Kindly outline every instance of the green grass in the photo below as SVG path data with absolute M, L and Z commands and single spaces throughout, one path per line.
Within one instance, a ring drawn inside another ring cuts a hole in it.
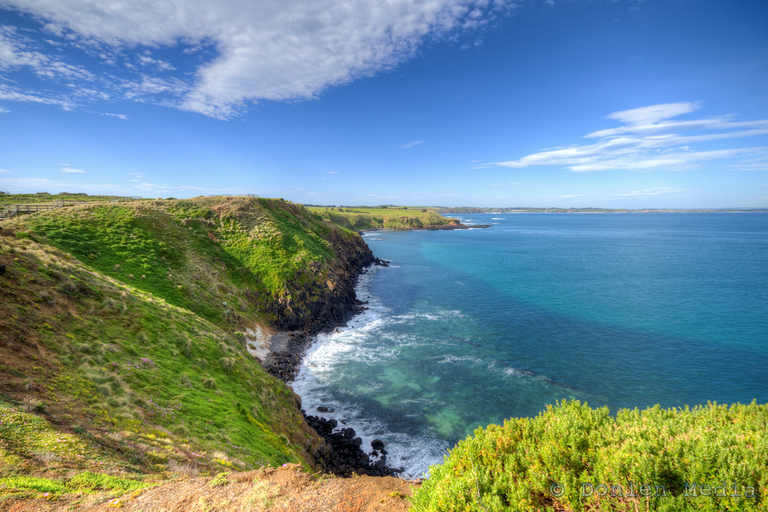
M 39 213 L 15 220 L 13 225 L 21 227 L 21 236 L 33 236 L 36 240 L 54 245 L 102 273 L 191 311 L 220 326 L 242 324 L 242 318 L 257 316 L 269 322 L 271 302 L 291 296 L 311 282 L 322 286 L 328 279 L 328 268 L 336 256 L 330 241 L 332 234 L 347 238 L 352 234 L 299 206 L 279 200 L 235 198 L 197 198 L 191 200 L 155 201 L 142 203 L 95 205 Z
M 0 402 L 0 462 L 7 464 L 12 464 L 20 462 L 26 458 L 33 457 L 43 460 L 55 460 L 59 462 L 77 462 L 87 456 L 92 448 L 89 444 L 72 434 L 54 429 L 49 422 L 37 415 L 15 409 L 4 403 Z
M 124 201 L 133 201 L 134 199 L 130 197 L 115 196 L 107 195 L 84 195 L 73 193 L 59 193 L 55 194 L 0 194 L 0 207 L 10 204 L 37 204 L 52 203 L 56 201 L 75 202 L 107 202 L 115 200 Z
M 70 493 L 87 493 L 85 494 L 108 492 L 115 495 L 121 495 L 128 492 L 149 487 L 154 483 L 110 475 L 85 471 L 77 474 L 68 480 L 42 477 L 18 476 L 0 478 L 0 496 L 4 495 L 24 493 L 31 491 L 44 495 L 39 497 L 49 497 L 49 499 Z
M 431 466 L 430 477 L 412 499 L 414 512 L 449 511 L 607 510 L 616 511 L 645 510 L 676 511 L 765 510 L 768 490 L 768 405 L 758 404 L 725 406 L 712 404 L 691 409 L 662 409 L 657 406 L 644 410 L 621 410 L 613 417 L 606 408 L 593 409 L 576 401 L 550 406 L 535 418 L 507 420 L 503 426 L 494 425 L 475 431 L 475 435 L 459 443 L 441 465 Z
M 448 224 L 452 221 L 431 210 L 424 208 L 391 207 L 385 208 L 351 207 L 347 208 L 341 207 L 308 207 L 309 210 L 323 218 L 331 221 L 336 224 L 352 230 L 377 229 L 386 229 L 401 230 L 420 229 L 426 226 Z
M 268 375 L 247 352 L 238 329 L 227 316 L 256 312 L 253 306 L 241 308 L 239 302 L 245 300 L 252 273 L 208 235 L 209 224 L 182 222 L 187 213 L 181 207 L 175 211 L 122 205 L 98 205 L 40 214 L 3 223 L 18 236 L 0 237 L 0 260 L 7 268 L 0 291 L 0 332 L 15 343 L 0 345 L 0 392 L 12 406 L 0 407 L 0 477 L 32 476 L 43 467 L 56 471 L 65 469 L 170 474 L 176 467 L 204 474 L 221 470 L 242 470 L 291 462 L 307 463 L 306 446 L 319 444 L 319 439 L 304 422 L 288 386 Z M 184 292 L 162 280 L 169 268 L 183 279 L 198 280 L 196 287 L 213 287 L 195 313 L 194 296 Z M 227 229 L 253 218 L 247 214 L 228 222 L 226 215 L 216 217 L 213 237 L 222 240 Z M 145 264 L 143 257 L 153 263 L 143 279 L 129 279 L 120 268 Z M 279 226 L 294 222 L 273 212 Z M 304 236 L 325 248 L 312 232 Z M 303 224 L 298 219 L 293 226 L 296 235 Z M 320 222 L 318 230 L 334 231 Z M 218 314 L 209 314 L 205 308 L 218 309 Z M 148 276 L 159 278 L 156 286 Z M 331 260 L 333 251 L 322 256 Z

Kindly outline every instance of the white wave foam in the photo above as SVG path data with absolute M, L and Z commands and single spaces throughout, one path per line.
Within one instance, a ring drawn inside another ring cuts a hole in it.
M 419 320 L 438 321 L 461 315 L 461 311 L 448 311 L 435 314 L 414 314 L 394 316 L 370 290 L 370 285 L 376 274 L 387 269 L 375 268 L 360 276 L 356 290 L 359 299 L 368 301 L 368 309 L 355 317 L 344 327 L 333 332 L 319 335 L 305 356 L 295 379 L 290 385 L 302 399 L 302 405 L 308 415 L 318 415 L 339 421 L 338 428 L 351 427 L 363 441 L 362 449 L 370 454 L 373 439 L 382 440 L 386 445 L 388 465 L 393 468 L 403 468 L 403 477 L 423 477 L 430 465 L 441 463 L 449 447 L 447 442 L 422 434 L 416 435 L 402 432 L 378 418 L 363 414 L 357 404 L 340 401 L 332 395 L 331 389 L 338 386 L 340 371 L 336 371 L 338 365 L 344 365 L 344 361 L 385 362 L 399 356 L 398 346 L 417 344 L 424 341 L 414 334 L 388 332 L 387 326 Z M 386 384 L 378 382 L 370 382 L 370 393 L 375 394 L 377 386 L 383 388 Z M 320 413 L 316 410 L 321 406 L 329 408 L 334 412 Z M 370 339 L 379 339 L 377 344 L 367 343 Z

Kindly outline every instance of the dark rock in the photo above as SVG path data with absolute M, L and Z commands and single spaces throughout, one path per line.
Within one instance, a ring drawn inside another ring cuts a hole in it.
M 327 239 L 333 248 L 336 258 L 330 265 L 325 283 L 316 283 L 313 279 L 303 280 L 300 272 L 289 285 L 292 300 L 279 300 L 273 297 L 252 294 L 248 297 L 261 309 L 273 315 L 272 326 L 282 331 L 291 331 L 284 349 L 270 354 L 262 365 L 272 375 L 286 382 L 293 381 L 303 356 L 318 334 L 331 331 L 345 324 L 355 315 L 365 310 L 365 304 L 356 298 L 355 289 L 359 276 L 372 264 L 387 266 L 388 262 L 375 258 L 361 237 L 350 239 L 333 230 Z M 367 474 L 373 476 L 392 476 L 398 472 L 387 466 L 385 457 L 372 463 L 370 457 L 361 449 L 362 441 L 351 428 L 337 429 L 339 421 L 305 414 L 306 422 L 325 440 L 325 444 L 316 450 L 313 456 L 321 468 L 340 476 L 351 476 L 355 474 Z M 319 413 L 334 412 L 326 407 L 317 407 Z M 317 269 L 309 268 L 304 272 L 311 274 L 317 273 Z M 302 286 L 298 282 L 310 282 Z
M 386 461 L 386 455 L 372 464 L 370 456 L 360 449 L 362 445 L 362 439 L 356 436 L 353 428 L 343 428 L 335 432 L 333 428 L 339 424 L 335 420 L 314 416 L 304 416 L 307 422 L 319 435 L 325 439 L 325 444 L 320 446 L 313 455 L 321 467 L 325 467 L 328 471 L 340 476 L 347 476 L 367 474 L 373 476 L 391 476 L 397 474 L 397 471 L 388 467 Z
M 385 445 L 383 441 L 376 439 L 371 442 L 371 446 L 373 450 L 381 450 L 383 449 Z
M 6 271 L 6 266 L 4 265 L 0 265 L 0 276 L 4 275 Z

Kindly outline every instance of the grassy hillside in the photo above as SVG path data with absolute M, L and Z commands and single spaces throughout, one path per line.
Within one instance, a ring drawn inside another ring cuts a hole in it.
M 121 196 L 91 195 L 80 193 L 65 193 L 51 194 L 46 193 L 36 194 L 0 194 L 0 207 L 10 204 L 39 204 L 52 203 L 57 201 L 72 202 L 96 202 L 123 201 L 131 198 Z
M 354 230 L 377 229 L 386 229 L 401 230 L 420 229 L 426 226 L 445 225 L 458 222 L 442 216 L 434 211 L 424 208 L 408 208 L 398 207 L 378 208 L 356 207 L 347 208 L 341 207 L 310 207 L 309 209 L 323 218 L 331 221 L 338 225 Z
M 5 266 L 0 285 L 0 496 L 73 492 L 72 471 L 116 475 L 185 475 L 299 462 L 309 468 L 321 441 L 302 419 L 297 398 L 287 386 L 265 373 L 245 350 L 242 328 L 274 320 L 270 302 L 283 300 L 289 312 L 299 284 L 316 285 L 338 279 L 340 239 L 359 239 L 358 235 L 338 229 L 297 206 L 282 201 L 210 198 L 197 200 L 88 205 L 35 214 L 0 222 L 0 264 Z M 117 481 L 92 487 L 124 489 L 126 484 Z
M 244 198 L 198 198 L 190 200 L 148 201 L 131 203 L 86 205 L 23 216 L 6 222 L 9 227 L 28 234 L 36 240 L 60 248 L 99 272 L 193 312 L 221 327 L 245 328 L 255 319 L 273 324 L 279 315 L 300 314 L 293 309 L 307 308 L 308 302 L 322 298 L 320 291 L 300 301 L 301 292 L 309 288 L 327 288 L 327 283 L 339 279 L 334 239 L 353 243 L 357 235 L 339 228 L 298 206 L 279 200 Z

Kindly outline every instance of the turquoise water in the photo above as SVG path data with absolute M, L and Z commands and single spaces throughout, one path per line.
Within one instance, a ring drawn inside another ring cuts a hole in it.
M 768 214 L 653 214 L 516 214 L 460 216 L 466 223 L 493 224 L 491 229 L 437 232 L 380 232 L 365 236 L 375 255 L 392 261 L 391 267 L 374 269 L 362 278 L 357 293 L 371 308 L 334 334 L 321 337 L 306 358 L 294 385 L 310 415 L 321 405 L 335 409 L 330 415 L 354 427 L 367 443 L 376 437 L 386 442 L 391 464 L 416 477 L 432 464 L 441 462 L 446 450 L 478 428 L 516 416 L 533 416 L 559 399 L 579 399 L 593 406 L 616 408 L 675 407 L 707 403 L 768 402 Z

